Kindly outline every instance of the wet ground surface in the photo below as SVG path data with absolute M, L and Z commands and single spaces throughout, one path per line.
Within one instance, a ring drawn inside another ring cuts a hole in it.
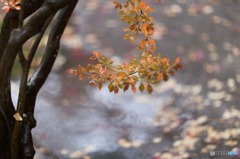
M 53 72 L 39 95 L 36 110 L 37 126 L 33 132 L 34 139 L 37 151 L 35 159 L 53 159 L 58 158 L 62 159 L 75 158 L 110 159 L 175 159 L 187 158 L 191 159 L 226 158 L 232 158 L 224 155 L 211 157 L 209 155 L 210 150 L 223 151 L 239 151 L 240 145 L 240 25 L 240 0 L 175 0 L 169 1 L 163 0 L 160 4 L 154 1 L 150 1 L 155 10 L 154 16 L 156 23 L 156 33 L 154 37 L 158 42 L 158 49 L 163 56 L 172 58 L 181 57 L 184 68 L 166 83 L 162 83 L 156 87 L 152 95 L 140 93 L 134 94 L 129 92 L 116 95 L 108 93 L 106 88 L 100 91 L 87 85 L 87 81 L 81 82 L 65 73 L 69 67 L 74 67 L 79 63 L 88 63 L 87 59 L 93 50 L 99 51 L 117 61 L 127 59 L 137 53 L 136 47 L 123 39 L 122 22 L 120 21 L 111 1 L 103 0 L 81 0 L 64 35 L 62 53 Z

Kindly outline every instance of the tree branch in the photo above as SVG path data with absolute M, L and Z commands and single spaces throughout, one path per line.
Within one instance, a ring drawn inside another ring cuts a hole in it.
M 29 72 L 33 58 L 34 58 L 36 52 L 42 38 L 48 26 L 53 18 L 55 14 L 52 15 L 52 16 L 47 19 L 40 33 L 35 40 L 33 45 L 28 55 L 27 60 L 27 70 L 28 72 L 27 77 L 28 79 Z M 29 91 L 28 86 L 25 86 L 26 92 L 26 97 L 28 97 L 25 102 L 25 107 L 34 107 L 36 99 L 36 95 L 30 94 L 29 95 Z M 36 122 L 31 113 L 29 113 L 24 109 L 28 109 L 26 108 L 22 108 L 22 109 L 27 115 L 27 117 L 28 123 L 31 129 L 36 126 Z M 29 134 L 31 134 L 31 132 L 26 133 Z
M 42 27 L 45 23 L 46 19 L 50 16 L 54 14 L 60 9 L 66 6 L 69 2 L 68 0 L 54 0 L 56 1 L 49 2 L 45 2 L 43 6 L 32 16 L 28 22 L 23 28 L 19 29 L 15 29 L 13 30 L 6 46 L 0 62 L 0 69 L 1 73 L 0 80 L 0 85 L 1 89 L 0 94 L 0 100 L 2 101 L 3 105 L 0 106 L 2 111 L 5 112 L 7 111 L 5 107 L 8 105 L 9 98 L 8 97 L 10 90 L 10 81 L 11 71 L 17 54 L 22 45 L 30 38 L 40 32 Z
M 47 19 L 40 33 L 37 37 L 28 55 L 27 60 L 29 64 L 30 65 L 33 59 L 33 57 L 34 57 L 38 47 L 43 36 L 47 28 L 55 15 L 54 13 L 52 16 Z
M 65 8 L 63 8 L 58 16 L 56 21 L 57 21 L 53 27 L 51 33 L 50 32 L 49 38 L 44 56 L 38 68 L 30 79 L 28 83 L 29 88 L 31 93 L 32 93 L 36 94 L 40 89 L 44 83 L 48 76 L 51 70 L 56 58 L 59 51 L 60 40 L 68 21 L 78 1 L 79 0 L 72 0 L 71 4 Z
M 2 105 L 0 105 L 0 110 L 4 117 L 8 128 L 9 134 L 11 134 L 13 123 L 13 115 L 15 111 L 15 109 L 12 102 L 11 95 L 11 91 L 10 86 L 11 88 L 10 80 L 10 76 L 5 75 L 1 74 L 1 77 L 2 79 L 0 83 L 0 89 L 1 89 L 0 93 L 0 97 L 1 103 L 5 103 Z M 2 63 L 2 58 L 4 54 L 6 51 L 5 49 L 7 45 L 10 38 L 10 33 L 11 35 L 12 30 L 16 28 L 18 24 L 18 11 L 14 10 L 11 10 L 5 15 L 1 29 L 0 38 L 0 65 L 1 63 L 3 67 L 7 61 L 8 63 L 8 59 L 6 59 Z M 30 0 L 32 1 L 28 3 L 26 7 L 28 8 L 24 15 L 24 17 L 26 17 L 30 15 L 38 9 L 43 4 L 44 0 Z M 11 69 L 8 69 L 4 71 L 8 71 L 10 75 L 11 73 Z M 6 68 L 2 67 L 0 69 L 1 72 Z M 4 131 L 0 132 L 4 134 Z
M 10 92 L 10 83 L 11 71 L 13 67 L 14 62 L 18 53 L 22 46 L 27 40 L 41 31 L 41 29 L 45 23 L 46 19 L 53 14 L 54 14 L 60 9 L 68 5 L 69 1 L 67 0 L 56 0 L 54 1 L 45 1 L 44 5 L 38 10 L 22 28 L 13 30 L 7 44 L 6 43 L 5 49 L 2 55 L 1 54 L 0 69 L 1 73 L 0 80 L 0 85 L 1 89 L 0 94 L 0 100 L 2 105 L 0 105 L 2 114 L 5 115 L 9 115 L 6 117 L 4 117 L 6 121 L 7 125 L 10 125 L 9 120 L 13 118 L 12 117 L 8 112 L 7 107 L 9 107 L 10 100 L 11 96 L 9 96 Z M 19 141 L 21 133 L 19 133 L 23 125 L 20 121 L 16 121 L 13 130 L 11 144 L 12 142 L 11 149 L 11 154 L 12 158 L 16 159 L 20 156 L 18 156 L 19 152 Z
M 36 122 L 34 118 L 34 113 L 36 98 L 38 92 L 46 80 L 52 68 L 59 50 L 60 40 L 63 33 L 65 29 L 69 19 L 78 1 L 79 0 L 73 0 L 69 5 L 62 9 L 61 9 L 59 14 L 56 20 L 57 21 L 53 27 L 49 36 L 48 44 L 47 44 L 44 56 L 38 68 L 34 74 L 30 79 L 28 83 L 28 89 L 26 103 L 26 108 L 25 113 L 27 113 L 28 121 L 29 121 L 29 125 L 27 124 L 24 129 L 24 133 L 23 146 L 24 157 L 27 159 L 29 156 L 29 159 L 33 156 L 35 152 L 33 147 L 31 135 L 31 129 L 36 126 Z M 36 50 L 35 45 L 33 45 L 33 47 L 30 52 L 29 56 L 31 58 Z M 41 39 L 42 33 L 39 35 L 39 39 Z M 36 43 L 41 40 L 36 39 Z M 52 17 L 50 17 L 49 21 L 50 23 L 50 21 Z M 48 25 L 48 22 L 46 22 L 46 25 Z M 45 28 L 44 26 L 43 29 Z
M 17 28 L 18 25 L 19 11 L 14 10 L 10 10 L 5 16 L 3 22 L 3 24 L 1 28 L 0 39 L 0 62 L 2 57 L 6 46 L 10 37 L 11 31 L 16 28 Z M 43 5 L 44 0 L 29 0 L 25 3 L 27 3 L 25 6 L 25 12 L 23 17 L 25 18 L 32 14 L 33 13 Z

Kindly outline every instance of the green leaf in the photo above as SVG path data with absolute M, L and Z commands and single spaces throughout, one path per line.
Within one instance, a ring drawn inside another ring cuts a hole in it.
M 143 92 L 145 88 L 142 82 L 139 86 L 139 90 L 142 92 Z
M 147 86 L 147 89 L 150 95 L 153 91 L 153 89 L 151 85 L 149 83 Z
M 124 70 L 122 66 L 119 65 L 115 67 L 117 68 L 115 69 L 120 70 Z
M 158 68 L 156 64 L 152 64 L 150 67 L 150 70 L 153 71 L 157 71 L 158 69 Z
M 121 84 L 116 85 L 121 89 L 123 88 L 123 85 Z

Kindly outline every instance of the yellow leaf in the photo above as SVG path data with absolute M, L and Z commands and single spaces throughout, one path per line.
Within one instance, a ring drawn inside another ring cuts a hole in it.
M 129 38 L 131 36 L 129 34 L 125 34 L 124 36 L 124 40 Z
M 131 29 L 127 28 L 122 29 L 125 31 L 131 31 L 129 30 Z
M 15 113 L 13 117 L 14 117 L 16 121 L 22 121 L 23 120 L 20 114 L 18 113 L 19 112 Z
M 130 142 L 129 142 L 125 139 L 120 139 L 118 142 L 119 145 L 124 148 L 130 148 L 132 146 Z
M 112 86 L 109 88 L 109 92 L 113 92 L 114 90 L 114 86 Z
M 133 43 L 135 39 L 133 38 L 135 37 L 131 36 L 129 38 L 132 43 Z
M 92 56 L 88 59 L 92 60 L 96 60 L 96 57 L 94 56 Z
M 143 92 L 145 87 L 144 86 L 142 82 L 139 86 L 139 90 L 142 92 Z

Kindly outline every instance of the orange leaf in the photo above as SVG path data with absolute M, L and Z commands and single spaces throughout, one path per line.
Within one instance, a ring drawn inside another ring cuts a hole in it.
M 74 70 L 73 72 L 76 77 L 79 73 L 79 71 L 78 70 Z
M 72 69 L 68 69 L 67 72 L 71 74 L 75 71 Z
M 132 90 L 135 94 L 137 90 L 135 86 L 135 85 L 131 85 Z
M 85 76 L 84 72 L 83 74 L 82 72 L 79 76 L 79 80 L 83 80 Z
M 93 55 L 97 58 L 99 58 L 99 52 L 95 51 L 93 51 Z
M 159 81 L 162 80 L 163 76 L 162 73 L 158 73 L 160 74 L 157 76 L 157 78 Z
M 181 57 L 177 57 L 174 62 L 173 65 L 175 65 L 179 64 L 181 59 L 179 58 Z

